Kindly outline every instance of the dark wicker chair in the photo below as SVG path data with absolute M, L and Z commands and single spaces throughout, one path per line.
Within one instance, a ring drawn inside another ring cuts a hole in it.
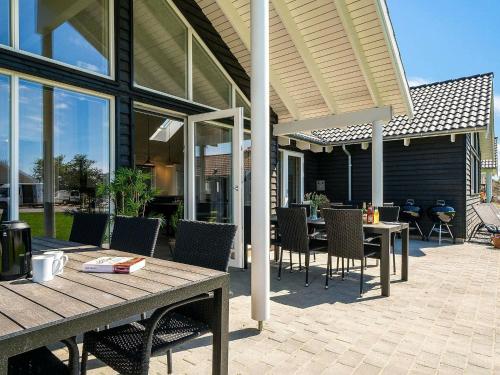
M 311 213 L 311 205 L 306 203 L 291 203 L 290 206 L 290 208 L 305 208 L 306 210 L 307 217 L 310 217 Z
M 280 254 L 278 274 L 278 279 L 281 279 L 283 255 L 283 250 L 289 250 L 290 254 L 290 273 L 293 269 L 293 265 L 292 252 L 299 252 L 299 270 L 301 270 L 301 254 L 305 253 L 305 263 L 306 275 L 305 286 L 309 286 L 309 273 L 310 253 L 313 251 L 320 251 L 326 248 L 324 241 L 314 239 L 309 233 L 307 223 L 306 210 L 303 206 L 302 208 L 277 208 L 277 218 L 280 236 Z
M 385 222 L 399 222 L 399 216 L 400 206 L 387 206 L 386 207 L 384 203 L 384 207 L 378 207 L 379 215 L 379 220 Z M 396 233 L 392 233 L 390 243 L 393 259 L 393 271 L 396 275 L 396 268 L 395 247 L 395 243 Z
M 160 220 L 155 218 L 148 218 L 128 217 L 118 216 L 114 218 L 114 223 L 110 246 L 111 249 L 124 251 L 146 256 L 153 256 L 160 227 Z
M 150 357 L 167 353 L 167 361 L 168 373 L 172 373 L 172 349 L 176 346 L 211 331 L 214 326 L 213 301 L 213 294 L 204 294 L 173 305 L 156 310 L 150 318 L 99 332 L 92 331 L 85 334 L 82 358 L 82 374 L 86 374 L 86 364 L 89 352 L 121 374 L 148 374 Z M 236 226 L 229 224 L 221 224 L 192 221 L 181 221 L 178 227 L 173 261 L 224 271 L 228 268 L 230 254 L 236 231 Z
M 181 220 L 178 227 L 176 239 L 176 244 L 173 256 L 173 261 L 223 271 L 227 271 L 230 255 L 236 231 L 236 226 L 231 224 L 226 224 L 212 223 L 197 221 L 189 221 Z
M 344 258 L 361 260 L 360 291 L 361 296 L 363 293 L 364 270 L 366 262 L 366 258 L 371 258 L 380 259 L 380 245 L 378 244 L 365 242 L 363 227 L 363 217 L 362 210 L 358 209 L 326 209 L 323 214 L 325 222 L 328 244 L 328 258 L 325 288 L 328 288 L 329 277 L 332 277 L 332 257 L 342 258 L 342 280 L 344 277 Z
M 108 214 L 100 213 L 82 213 L 78 212 L 73 215 L 73 222 L 69 239 L 69 241 L 100 247 L 102 246 L 108 223 Z
M 44 347 L 39 348 L 17 355 L 8 359 L 8 375 L 35 375 L 58 374 L 68 374 L 75 375 L 79 373 L 79 353 L 75 338 L 73 338 L 61 341 L 67 346 L 69 353 L 69 360 L 67 365 L 60 361 L 48 348 Z

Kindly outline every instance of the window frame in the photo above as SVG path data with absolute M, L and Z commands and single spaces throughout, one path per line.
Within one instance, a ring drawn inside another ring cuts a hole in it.
M 192 42 L 194 37 L 197 42 L 207 54 L 231 85 L 231 108 L 235 108 L 235 91 L 239 94 L 251 109 L 251 103 L 216 57 L 214 55 L 188 21 L 175 5 L 172 0 L 164 0 L 165 3 L 173 10 L 176 15 L 187 28 L 188 32 L 187 70 L 187 98 L 180 97 L 167 93 L 140 85 L 136 83 L 135 76 L 135 71 L 132 71 L 132 81 L 133 87 L 162 96 L 171 98 L 202 107 L 208 110 L 219 110 L 222 108 L 216 108 L 193 100 L 193 77 L 192 70 L 193 66 L 192 61 Z M 135 33 L 133 25 L 134 21 L 132 18 L 132 33 Z M 132 42 L 134 39 L 132 35 Z
M 10 136 L 9 152 L 10 156 L 9 175 L 10 190 L 9 195 L 9 220 L 19 220 L 19 115 L 20 111 L 19 94 L 19 80 L 26 80 L 41 84 L 101 98 L 109 101 L 109 177 L 111 181 L 114 177 L 116 166 L 116 142 L 115 138 L 116 132 L 116 108 L 115 104 L 116 100 L 114 96 L 50 80 L 2 68 L 0 68 L 0 74 L 10 77 L 11 85 L 10 91 L 11 101 Z M 113 206 L 109 208 L 113 211 Z
M 19 44 L 19 2 L 23 0 L 10 0 L 10 45 L 0 44 L 0 50 L 6 50 L 15 52 L 20 54 L 38 59 L 42 61 L 46 61 L 57 65 L 110 80 L 115 80 L 116 70 L 115 64 L 116 60 L 115 41 L 115 0 L 108 0 L 108 24 L 109 30 L 108 34 L 109 52 L 109 74 L 98 73 L 88 69 L 82 68 L 77 66 L 53 59 L 20 49 Z

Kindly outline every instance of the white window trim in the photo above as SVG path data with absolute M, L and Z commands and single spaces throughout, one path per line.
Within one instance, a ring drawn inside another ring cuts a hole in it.
M 10 5 L 10 45 L 6 45 L 0 44 L 0 50 L 8 50 L 27 56 L 33 57 L 40 60 L 49 62 L 58 65 L 96 76 L 111 80 L 115 80 L 115 63 L 116 59 L 115 42 L 115 25 L 114 18 L 115 13 L 114 0 L 108 0 L 109 10 L 108 8 L 109 41 L 109 55 L 108 60 L 109 70 L 109 74 L 100 73 L 50 58 L 26 51 L 20 49 L 19 42 L 19 0 L 11 0 Z
M 304 154 L 299 152 L 281 149 L 280 148 L 281 163 L 280 170 L 281 204 L 282 207 L 288 207 L 288 172 L 288 156 L 291 156 L 300 158 L 301 162 L 300 190 L 301 201 L 303 200 L 304 194 Z
M 188 33 L 187 70 L 188 83 L 187 92 L 187 98 L 181 97 L 157 90 L 135 83 L 135 72 L 133 72 L 133 86 L 137 88 L 167 97 L 173 98 L 181 101 L 203 107 L 209 110 L 222 110 L 224 109 L 212 107 L 198 102 L 193 101 L 193 85 L 192 70 L 193 66 L 192 61 L 192 38 L 195 38 L 217 67 L 232 86 L 231 108 L 235 108 L 235 92 L 239 93 L 239 94 L 249 107 L 252 105 L 245 95 L 213 54 L 187 20 L 175 5 L 172 0 L 166 0 L 166 2 L 171 8 L 187 29 Z
M 116 148 L 115 129 L 116 125 L 115 106 L 115 97 L 91 90 L 81 88 L 74 86 L 13 71 L 0 68 L 0 74 L 10 77 L 10 96 L 11 100 L 10 137 L 9 150 L 10 158 L 9 163 L 10 185 L 9 220 L 19 220 L 19 109 L 19 79 L 27 80 L 52 87 L 59 88 L 108 100 L 109 104 L 109 170 L 110 180 L 114 178 L 116 166 Z

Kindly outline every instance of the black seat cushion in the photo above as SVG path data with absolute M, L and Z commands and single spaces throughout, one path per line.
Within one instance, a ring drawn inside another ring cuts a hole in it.
M 85 334 L 84 340 L 88 351 L 117 371 L 122 374 L 133 374 L 140 370 L 142 365 L 141 361 L 143 357 L 143 342 L 148 320 L 143 320 L 138 322 L 123 325 L 102 331 L 92 331 Z M 180 344 L 193 338 L 209 332 L 209 328 L 206 324 L 199 322 L 177 312 L 172 312 L 161 319 L 154 334 L 151 355 L 156 355 L 161 354 L 176 345 Z

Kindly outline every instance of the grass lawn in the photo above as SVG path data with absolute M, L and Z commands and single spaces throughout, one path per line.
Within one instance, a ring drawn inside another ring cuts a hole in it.
M 20 212 L 20 220 L 26 222 L 30 225 L 31 229 L 32 236 L 45 236 L 44 227 L 44 216 L 43 212 Z M 56 230 L 56 238 L 63 240 L 68 240 L 70 235 L 73 217 L 65 214 L 61 212 L 55 212 Z

